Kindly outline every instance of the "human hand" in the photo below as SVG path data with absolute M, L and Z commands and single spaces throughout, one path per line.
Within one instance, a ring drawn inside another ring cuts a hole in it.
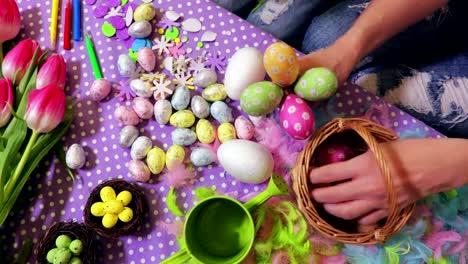
M 379 144 L 389 167 L 393 182 L 393 187 L 396 193 L 398 207 L 402 208 L 420 199 L 432 194 L 461 186 L 468 183 L 468 150 L 468 140 L 456 139 L 409 139 L 405 140 Z M 384 181 L 374 155 L 369 151 L 363 154 L 347 161 L 327 165 L 314 169 L 310 174 L 310 179 L 313 184 L 327 185 L 313 190 L 311 194 L 316 201 L 323 204 L 326 211 L 331 214 L 347 220 L 356 219 L 363 225 L 372 225 L 388 215 L 388 208 L 387 193 Z M 341 182 L 334 186 L 328 185 L 334 182 Z
M 360 60 L 360 56 L 358 52 L 354 47 L 352 40 L 342 38 L 336 41 L 335 43 L 328 47 L 303 56 L 299 58 L 300 68 L 300 73 L 301 75 L 310 68 L 319 67 L 325 67 L 336 73 L 339 85 L 342 85 L 347 79 L 354 68 Z

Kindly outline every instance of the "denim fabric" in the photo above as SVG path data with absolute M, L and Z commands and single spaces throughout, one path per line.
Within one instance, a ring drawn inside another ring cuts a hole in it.
M 416 117 L 449 136 L 468 137 L 468 0 L 452 0 L 447 7 L 403 31 L 363 59 L 353 73 L 351 79 L 371 91 L 398 105 Z M 302 42 L 302 52 L 308 53 L 328 46 L 348 30 L 368 4 L 370 0 L 347 0 L 341 1 L 319 0 L 267 0 L 260 8 L 246 17 L 248 21 L 269 32 L 276 37 L 296 47 Z M 250 0 L 214 0 L 232 11 Z

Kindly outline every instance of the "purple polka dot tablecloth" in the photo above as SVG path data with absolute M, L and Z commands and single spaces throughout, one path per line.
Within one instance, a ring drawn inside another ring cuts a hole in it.
M 114 117 L 114 109 L 120 105 L 130 105 L 130 101 L 122 101 L 116 92 L 100 103 L 90 100 L 88 91 L 94 79 L 85 44 L 83 41 L 74 43 L 71 51 L 65 51 L 60 47 L 56 50 L 67 60 L 68 84 L 65 92 L 73 98 L 75 109 L 74 121 L 63 142 L 65 148 L 75 143 L 81 144 L 87 153 L 87 162 L 83 168 L 76 171 L 77 179 L 74 183 L 56 157 L 50 155 L 31 176 L 23 191 L 15 209 L 0 230 L 1 250 L 14 256 L 19 253 L 23 240 L 30 238 L 36 246 L 49 226 L 59 221 L 74 220 L 84 223 L 83 212 L 88 196 L 97 185 L 108 179 L 119 178 L 134 182 L 128 173 L 127 164 L 131 159 L 129 149 L 121 147 L 118 142 L 120 126 Z M 207 0 L 154 0 L 153 4 L 157 11 L 157 17 L 153 22 L 153 38 L 160 36 L 156 24 L 167 10 L 177 11 L 183 19 L 196 18 L 202 23 L 200 32 L 181 32 L 181 36 L 187 36 L 182 47 L 186 57 L 210 56 L 229 59 L 236 50 L 245 47 L 256 47 L 262 52 L 272 43 L 276 41 L 273 37 Z M 181 219 L 172 215 L 166 207 L 165 198 L 170 188 L 160 177 L 153 175 L 148 183 L 136 183 L 143 189 L 149 208 L 144 224 L 135 234 L 115 240 L 99 238 L 103 248 L 103 263 L 158 263 L 178 250 L 177 240 L 160 226 L 160 222 Z M 313 108 L 318 126 L 335 117 L 363 116 L 366 112 L 370 118 L 384 123 L 394 129 L 402 137 L 443 137 L 439 133 L 395 107 L 355 85 L 346 83 L 333 98 Z M 102 33 L 102 26 L 108 19 L 98 17 L 110 15 L 111 11 L 96 15 L 95 9 L 116 2 L 99 0 L 83 2 L 83 31 L 91 32 L 104 77 L 114 83 L 114 88 L 118 88 L 119 83 L 127 80 L 118 74 L 117 59 L 120 54 L 127 53 L 133 42 L 122 31 L 110 39 Z M 218 192 L 238 198 L 264 189 L 264 184 L 253 185 L 241 183 L 215 165 L 197 169 L 195 187 L 180 189 L 179 206 L 187 212 L 193 205 L 193 188 L 201 186 L 215 186 Z M 51 1 L 18 0 L 23 28 L 19 37 L 37 39 L 43 48 L 48 48 Z M 166 149 L 172 145 L 170 132 L 175 128 L 160 125 L 153 119 L 139 124 L 140 134 L 150 137 L 154 145 Z M 203 33 L 209 31 L 216 33 L 216 40 L 200 44 Z M 60 22 L 58 43 L 62 44 L 63 32 Z M 232 103 L 236 108 L 235 115 L 240 115 L 238 104 Z M 162 58 L 158 58 L 157 64 L 162 66 Z M 136 6 L 143 2 L 130 1 Z M 62 12 L 67 1 L 62 1 Z M 221 67 L 219 81 L 224 72 Z M 111 9 L 120 14 L 125 12 Z M 388 111 L 378 111 L 385 107 Z

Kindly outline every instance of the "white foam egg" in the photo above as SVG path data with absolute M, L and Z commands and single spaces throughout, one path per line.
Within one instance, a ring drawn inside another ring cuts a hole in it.
M 242 92 L 245 88 L 251 84 L 264 80 L 266 72 L 263 63 L 263 55 L 257 48 L 247 47 L 237 50 L 229 61 L 225 74 L 224 84 L 228 96 L 234 100 L 239 100 Z
M 268 179 L 272 175 L 274 161 L 270 152 L 261 144 L 251 141 L 239 139 L 233 139 L 222 144 L 217 150 L 218 159 L 223 168 L 231 175 L 242 182 L 251 183 L 261 183 Z

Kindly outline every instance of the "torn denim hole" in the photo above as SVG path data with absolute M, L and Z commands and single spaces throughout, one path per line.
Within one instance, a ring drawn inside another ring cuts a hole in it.
M 434 22 L 437 27 L 441 25 L 444 21 L 446 18 L 446 17 L 450 15 L 450 10 L 448 5 L 446 5 L 427 17 L 426 18 L 427 21 L 431 21 Z
M 358 12 L 361 13 L 369 6 L 370 2 L 371 1 L 368 1 L 360 4 L 348 5 L 348 8 L 351 9 L 358 9 Z
M 428 85 L 431 80 L 431 74 L 424 72 L 414 72 L 412 76 L 408 76 L 403 78 L 398 86 L 393 89 L 387 91 L 384 97 L 387 101 L 393 104 L 398 104 L 422 114 L 428 114 L 435 111 L 428 94 L 427 89 Z
M 266 2 L 261 10 L 258 15 L 262 22 L 269 25 L 287 11 L 292 4 L 293 4 L 294 0 L 271 0 Z
M 376 95 L 377 95 L 378 89 L 378 84 L 379 80 L 378 75 L 377 73 L 367 73 L 369 74 L 364 74 L 360 76 L 357 77 L 353 82 L 369 91 L 370 92 Z
M 452 128 L 459 123 L 464 121 L 468 119 L 468 78 L 464 77 L 455 77 L 446 80 L 442 83 L 444 90 L 440 99 L 442 120 L 440 121 L 447 124 L 451 124 L 450 128 Z

